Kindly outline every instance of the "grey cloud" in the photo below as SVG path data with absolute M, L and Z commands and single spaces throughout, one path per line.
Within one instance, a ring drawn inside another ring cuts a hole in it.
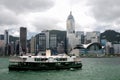
M 106 30 L 114 30 L 119 32 L 120 30 L 119 29 L 119 25 L 114 25 L 111 23 L 108 23 L 104 24 L 95 24 L 93 28 L 94 31 L 98 31 L 98 30 L 102 32 L 104 32 Z
M 26 15 L 30 13 L 31 12 L 41 12 L 49 9 L 53 7 L 54 6 L 54 2 L 51 0 L 0 0 L 0 27 L 3 27 L 1 31 L 0 29 L 0 32 L 4 32 L 5 29 L 14 28 L 16 31 L 16 28 L 18 29 L 22 23 L 23 21 L 24 23 L 24 18 L 23 20 L 20 16 L 22 15 Z M 27 22 L 25 23 L 26 25 L 27 23 Z M 17 27 L 13 27 L 14 26 L 15 26 Z
M 35 26 L 37 31 L 48 30 L 55 29 L 59 29 L 62 28 L 57 25 L 60 21 L 61 20 L 51 18 L 49 17 L 45 18 L 47 17 L 38 17 L 40 18 L 36 18 L 34 22 L 33 21 L 32 25 Z
M 99 30 L 100 31 L 102 32 L 106 30 L 110 29 L 111 25 L 97 25 L 92 29 L 95 31 Z
M 29 12 L 30 10 L 30 12 L 33 11 L 43 11 L 48 9 L 54 6 L 54 2 L 51 0 L 0 0 L 0 5 L 1 5 L 7 8 L 8 9 L 9 9 L 16 12 L 17 13 Z
M 19 22 L 18 18 L 16 14 L 6 9 L 0 8 L 1 12 L 0 10 L 0 25 L 12 25 L 20 23 Z
M 112 22 L 117 21 L 120 17 L 120 0 L 90 0 L 88 3 L 90 7 L 91 5 L 91 11 L 92 9 L 91 13 L 92 11 L 93 15 L 97 21 L 102 22 Z
M 81 30 L 79 31 L 83 31 L 81 29 L 85 28 L 78 23 L 76 23 L 75 26 L 75 30 L 77 31 Z
M 71 6 L 74 5 L 84 3 L 88 0 L 67 0 Z

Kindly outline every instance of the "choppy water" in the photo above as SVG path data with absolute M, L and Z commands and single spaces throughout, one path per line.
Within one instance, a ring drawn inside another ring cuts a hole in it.
M 0 80 L 120 80 L 120 58 L 82 58 L 83 67 L 82 70 L 77 70 L 73 71 L 67 70 L 63 70 L 55 71 L 57 70 L 49 71 L 22 71 L 16 72 L 18 71 L 10 71 L 9 73 L 7 66 L 8 68 L 8 58 L 0 58 Z

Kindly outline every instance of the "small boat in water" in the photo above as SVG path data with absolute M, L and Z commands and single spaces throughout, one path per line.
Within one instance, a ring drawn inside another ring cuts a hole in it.
M 82 65 L 80 57 L 74 56 L 69 56 L 65 54 L 53 55 L 51 55 L 51 51 L 49 49 L 48 51 L 47 49 L 46 54 L 45 56 L 41 55 L 33 56 L 29 55 L 29 56 L 24 55 L 22 56 L 13 57 L 9 59 L 9 67 L 8 65 L 9 70 L 20 70 L 18 71 L 25 70 L 53 70 L 68 69 L 78 69 L 82 68 Z

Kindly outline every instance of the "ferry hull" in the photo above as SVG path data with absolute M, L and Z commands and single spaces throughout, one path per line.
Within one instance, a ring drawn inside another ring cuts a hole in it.
M 21 71 L 30 70 L 38 71 L 36 70 L 55 70 L 68 69 L 72 69 L 70 68 L 77 69 L 81 69 L 82 67 L 82 63 L 68 62 L 62 63 L 56 62 L 58 63 L 33 63 L 29 62 L 31 63 L 20 63 L 17 65 L 9 65 L 8 69 L 9 67 L 9 70 Z

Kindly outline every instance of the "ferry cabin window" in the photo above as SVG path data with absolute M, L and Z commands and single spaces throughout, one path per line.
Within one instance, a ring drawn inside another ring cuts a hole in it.
M 41 61 L 45 61 L 49 59 L 46 58 L 41 58 Z
M 35 58 L 35 61 L 41 61 L 41 59 L 39 58 Z
M 35 61 L 46 61 L 48 59 L 46 58 L 35 58 Z
M 57 61 L 67 61 L 67 58 L 56 58 Z
M 23 60 L 26 60 L 28 58 L 23 58 Z

